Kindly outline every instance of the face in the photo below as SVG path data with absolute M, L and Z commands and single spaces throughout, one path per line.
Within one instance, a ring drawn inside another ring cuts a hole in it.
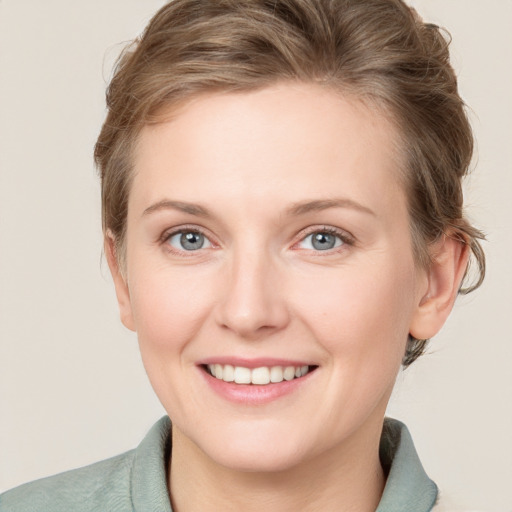
M 399 160 L 394 150 L 395 132 L 386 118 L 357 102 L 313 85 L 285 84 L 250 93 L 204 95 L 190 102 L 168 122 L 144 127 L 135 154 L 135 175 L 129 199 L 126 248 L 126 283 L 119 276 L 116 282 L 124 324 L 137 331 L 144 365 L 156 393 L 173 421 L 174 428 L 209 459 L 230 468 L 259 471 L 284 469 L 367 442 L 370 435 L 378 435 L 409 332 L 424 291 L 425 275 L 414 263 L 405 194 L 398 178 Z

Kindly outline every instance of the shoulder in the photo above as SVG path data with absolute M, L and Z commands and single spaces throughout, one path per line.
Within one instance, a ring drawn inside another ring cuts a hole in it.
M 84 467 L 32 482 L 10 490 L 0 496 L 0 512 L 168 512 L 172 512 L 167 488 L 166 463 L 169 459 L 171 448 L 171 425 L 168 417 L 164 417 L 153 426 L 136 449 L 106 460 Z
M 131 451 L 91 465 L 25 484 L 8 491 L 0 496 L 0 512 L 40 512 L 47 511 L 56 512 L 73 510 L 77 512 L 86 511 L 132 511 L 129 488 L 130 484 L 130 474 L 135 451 Z

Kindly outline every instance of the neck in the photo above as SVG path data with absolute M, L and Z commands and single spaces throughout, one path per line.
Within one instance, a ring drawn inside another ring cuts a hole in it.
M 265 512 L 284 512 L 300 510 L 304 512 L 318 511 L 329 512 L 333 511 L 367 512 L 374 511 L 377 507 L 385 485 L 385 477 L 379 460 L 378 449 L 382 424 L 372 426 L 365 432 L 361 432 L 344 441 L 343 444 L 287 470 L 269 473 L 236 471 L 217 464 L 180 431 L 173 426 L 173 450 L 170 468 L 170 479 L 171 499 L 174 512 L 188 512 L 200 510 L 206 512 L 223 510 L 228 511 L 242 510 L 246 512 L 259 511 L 264 507 Z

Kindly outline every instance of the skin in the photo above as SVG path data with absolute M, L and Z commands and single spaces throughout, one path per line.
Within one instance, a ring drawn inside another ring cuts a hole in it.
M 126 247 L 126 268 L 119 269 L 111 236 L 106 236 L 106 251 L 113 275 L 123 323 L 138 334 L 142 358 L 152 386 L 173 421 L 173 451 L 170 473 L 173 506 L 178 512 L 220 510 L 275 510 L 371 511 L 377 507 L 385 481 L 378 457 L 378 447 L 384 414 L 410 333 L 419 338 L 430 338 L 440 329 L 451 309 L 467 262 L 467 250 L 452 238 L 443 238 L 432 249 L 435 260 L 429 269 L 419 268 L 413 257 L 406 197 L 398 177 L 399 158 L 394 128 L 383 115 L 370 110 L 361 103 L 312 84 L 280 84 L 254 93 L 202 95 L 186 104 L 171 120 L 143 128 L 135 153 L 135 175 L 129 199 Z M 216 394 L 207 383 L 199 360 L 225 356 L 290 358 L 318 366 L 298 389 L 280 398 L 261 405 L 234 403 Z M 309 234 L 337 229 L 336 247 L 323 252 L 313 248 Z M 199 231 L 207 236 L 203 249 L 184 251 L 176 233 Z

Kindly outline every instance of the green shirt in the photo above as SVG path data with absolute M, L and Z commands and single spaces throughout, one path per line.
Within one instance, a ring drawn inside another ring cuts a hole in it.
M 0 495 L 0 512 L 172 512 L 167 486 L 166 465 L 171 453 L 170 419 L 165 416 L 156 423 L 136 449 L 101 462 L 22 485 Z M 380 445 L 381 462 L 388 475 L 383 495 L 376 512 L 430 512 L 437 498 L 437 487 L 426 474 L 421 464 L 406 426 L 398 421 L 386 418 Z

